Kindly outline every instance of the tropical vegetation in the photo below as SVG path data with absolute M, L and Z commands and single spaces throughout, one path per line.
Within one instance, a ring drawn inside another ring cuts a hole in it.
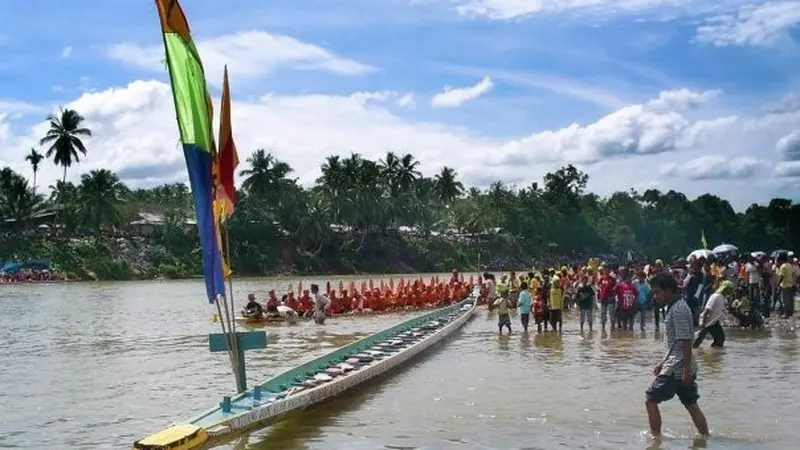
M 300 186 L 290 166 L 265 149 L 258 149 L 247 157 L 238 175 L 242 183 L 235 212 L 226 227 L 230 262 L 235 273 L 247 275 L 305 272 L 324 273 L 438 271 L 489 265 L 498 268 L 527 267 L 536 258 L 559 256 L 562 262 L 592 254 L 629 254 L 650 258 L 670 258 L 698 248 L 703 234 L 709 243 L 731 242 L 746 250 L 797 249 L 800 245 L 800 205 L 782 197 L 737 213 L 727 200 L 708 193 L 691 200 L 675 190 L 624 191 L 603 198 L 586 190 L 589 176 L 571 164 L 545 175 L 542 181 L 518 188 L 496 181 L 487 190 L 463 185 L 452 167 L 441 167 L 434 176 L 424 176 L 414 155 L 389 152 L 381 159 L 371 159 L 358 154 L 328 156 L 321 166 L 321 175 L 312 187 Z M 46 198 L 23 176 L 7 168 L 0 170 L 0 216 L 10 232 L 0 245 L 0 254 L 50 259 L 65 269 L 106 278 L 195 276 L 200 273 L 198 241 L 191 220 L 193 216 L 191 194 L 186 184 L 170 184 L 149 188 L 129 188 L 111 170 L 93 170 L 82 175 L 78 184 L 67 182 L 65 177 L 51 186 Z M 67 171 L 87 150 L 80 138 L 92 135 L 77 112 L 62 109 L 60 116 L 51 118 L 49 131 L 43 140 L 47 157 Z M 143 213 L 162 218 L 151 235 L 133 237 L 137 230 L 129 225 L 141 218 Z M 34 149 L 27 157 L 35 175 L 42 160 Z M 39 228 L 32 236 L 21 238 L 18 231 Z M 42 223 L 43 212 L 52 212 L 49 219 Z

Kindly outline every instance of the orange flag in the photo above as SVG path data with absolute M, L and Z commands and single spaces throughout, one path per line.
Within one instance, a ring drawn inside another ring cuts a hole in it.
M 236 200 L 235 183 L 235 170 L 239 163 L 238 155 L 232 133 L 231 118 L 231 101 L 227 67 L 226 65 L 224 75 L 221 107 L 220 114 L 220 126 L 218 140 L 219 144 L 216 159 L 216 163 L 218 167 L 218 187 L 216 200 L 220 202 L 220 222 L 226 221 L 233 213 Z

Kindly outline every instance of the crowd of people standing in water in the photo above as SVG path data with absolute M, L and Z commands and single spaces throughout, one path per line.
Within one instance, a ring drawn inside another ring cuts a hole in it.
M 711 334 L 715 339 L 715 346 L 722 346 L 724 336 L 720 322 L 725 311 L 737 319 L 742 327 L 761 327 L 765 318 L 776 312 L 785 318 L 793 316 L 800 267 L 797 260 L 784 253 L 774 258 L 763 255 L 750 255 L 741 258 L 730 256 L 718 258 L 693 257 L 665 266 L 661 259 L 650 264 L 605 266 L 596 260 L 590 260 L 587 265 L 546 269 L 518 275 L 514 272 L 501 275 L 499 282 L 494 274 L 486 273 L 482 276 L 482 296 L 489 304 L 490 309 L 498 308 L 498 330 L 511 329 L 510 310 L 518 307 L 521 326 L 527 332 L 531 318 L 539 331 L 562 331 L 563 311 L 575 307 L 578 312 L 580 330 L 593 329 L 596 311 L 599 310 L 601 329 L 633 330 L 636 326 L 643 332 L 651 321 L 657 332 L 667 311 L 653 302 L 650 280 L 664 272 L 675 279 L 683 297 L 692 310 L 695 327 L 702 325 L 701 335 Z
M 699 397 L 697 379 L 698 365 L 691 349 L 700 346 L 709 333 L 713 338 L 712 347 L 724 347 L 725 335 L 722 325 L 723 314 L 727 311 L 745 327 L 761 327 L 770 315 L 777 311 L 783 318 L 793 318 L 800 270 L 797 258 L 791 258 L 785 251 L 772 258 L 762 254 L 753 254 L 740 258 L 733 255 L 689 257 L 687 261 L 679 260 L 667 268 L 660 259 L 651 264 L 627 267 L 602 265 L 596 260 L 582 267 L 576 266 L 532 272 L 518 276 L 514 272 L 501 276 L 499 283 L 492 273 L 483 274 L 482 294 L 491 308 L 497 309 L 499 334 L 506 329 L 511 333 L 511 311 L 517 307 L 522 328 L 527 333 L 531 315 L 539 331 L 562 331 L 563 311 L 571 307 L 579 310 L 580 331 L 587 325 L 592 330 L 595 311 L 599 306 L 601 327 L 629 331 L 637 325 L 643 332 L 651 319 L 656 331 L 663 327 L 665 353 L 653 369 L 654 380 L 645 393 L 645 406 L 651 433 L 656 438 L 660 437 L 662 423 L 659 404 L 677 396 L 687 411 L 701 436 L 709 436 L 707 419 L 698 404 Z

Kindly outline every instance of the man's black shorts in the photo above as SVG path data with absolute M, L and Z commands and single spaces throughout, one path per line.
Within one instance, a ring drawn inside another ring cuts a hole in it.
M 696 404 L 699 398 L 696 380 L 693 376 L 692 386 L 688 387 L 680 380 L 667 375 L 658 375 L 646 392 L 647 401 L 652 402 L 657 404 L 672 399 L 676 394 L 683 405 L 688 406 Z

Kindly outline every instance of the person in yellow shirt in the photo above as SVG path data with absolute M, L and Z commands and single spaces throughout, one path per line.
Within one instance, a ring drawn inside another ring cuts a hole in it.
M 564 307 L 564 290 L 560 279 L 558 276 L 554 276 L 550 285 L 550 295 L 548 304 L 550 324 L 555 332 L 557 327 L 559 334 L 562 330 L 562 314 Z
M 535 296 L 538 289 L 541 287 L 541 283 L 539 277 L 534 272 L 530 272 L 528 275 L 529 290 L 533 296 Z
M 793 316 L 794 312 L 794 297 L 796 292 L 797 276 L 797 272 L 793 265 L 789 262 L 787 254 L 783 253 L 778 256 L 777 261 L 779 266 L 778 275 L 778 282 L 781 294 L 782 312 L 783 317 L 787 318 Z

